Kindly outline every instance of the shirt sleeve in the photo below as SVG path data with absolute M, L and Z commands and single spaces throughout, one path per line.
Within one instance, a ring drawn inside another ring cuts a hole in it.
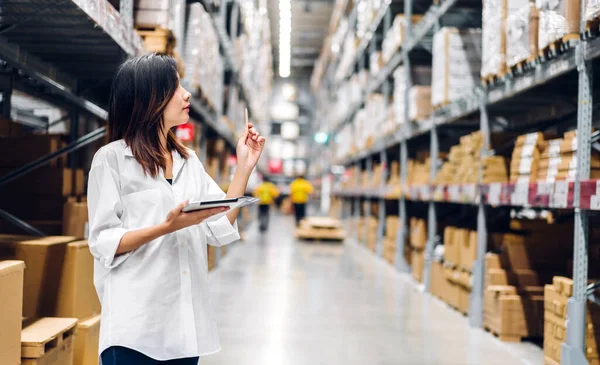
M 240 239 L 237 223 L 237 219 L 232 226 L 226 215 L 213 222 L 201 223 L 200 225 L 207 236 L 207 244 L 214 246 L 222 246 L 236 241 Z M 221 189 L 215 181 L 203 169 L 204 181 L 206 181 L 206 190 L 205 199 L 209 199 L 213 200 L 226 198 L 226 194 Z
M 116 268 L 130 256 L 131 252 L 119 255 L 115 255 L 122 237 L 128 230 L 124 228 L 121 220 L 122 208 L 119 185 L 119 177 L 117 172 L 110 164 L 110 151 L 99 151 L 89 175 L 88 190 L 89 234 L 88 242 L 91 253 L 97 259 L 108 269 Z M 116 167 L 116 155 L 113 160 Z

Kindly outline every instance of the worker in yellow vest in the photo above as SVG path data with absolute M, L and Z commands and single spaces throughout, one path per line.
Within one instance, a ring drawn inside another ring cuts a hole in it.
M 259 228 L 261 232 L 265 232 L 268 228 L 270 212 L 270 208 L 273 204 L 276 198 L 279 197 L 280 193 L 276 186 L 265 178 L 262 183 L 255 189 L 253 193 L 254 197 L 260 199 L 259 206 Z
M 300 221 L 305 218 L 306 214 L 306 205 L 310 197 L 314 190 L 312 185 L 302 176 L 300 176 L 291 183 L 290 188 L 290 193 L 292 202 L 294 206 L 296 222 L 296 225 L 299 225 Z

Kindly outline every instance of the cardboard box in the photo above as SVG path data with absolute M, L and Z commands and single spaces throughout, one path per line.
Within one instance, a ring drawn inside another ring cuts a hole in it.
M 474 262 L 477 257 L 477 231 L 468 231 L 468 239 L 463 241 L 460 247 L 460 267 L 465 270 L 471 272 Z
M 94 259 L 89 250 L 88 241 L 78 241 L 68 243 L 63 265 L 55 316 L 81 319 L 90 317 L 100 313 L 100 303 L 94 286 L 93 277 Z
M 78 196 L 83 195 L 85 195 L 87 190 L 85 184 L 85 177 L 84 170 L 82 169 L 76 169 L 74 173 L 73 194 Z
M 23 281 L 25 264 L 21 261 L 0 261 L 0 347 L 0 363 L 4 365 L 16 365 L 20 364 L 21 350 L 21 326 L 23 294 Z
M 25 321 L 21 335 L 21 355 L 22 365 L 73 365 L 73 340 L 77 319 L 71 318 L 39 318 Z
M 413 249 L 411 255 L 412 275 L 415 280 L 419 282 L 423 282 L 424 260 L 424 252 L 419 249 Z
M 41 167 L 9 183 L 2 187 L 2 196 L 17 194 L 25 195 L 26 194 L 62 196 L 67 197 L 73 193 L 73 174 L 71 169 L 65 168 L 45 167 Z M 3 176 L 13 171 L 13 168 L 2 168 L 0 171 L 0 176 Z
M 386 219 L 386 232 L 385 236 L 388 238 L 395 239 L 397 235 L 400 223 L 399 217 L 397 216 L 388 216 Z
M 46 135 L 29 135 L 18 138 L 3 139 L 0 145 L 0 167 L 10 167 L 17 168 L 34 161 L 41 157 L 57 151 L 67 144 L 62 140 L 66 136 L 53 134 Z M 65 154 L 64 156 L 56 159 L 50 162 L 48 166 L 55 167 L 62 167 L 66 166 L 67 158 Z
M 74 365 L 98 365 L 99 351 L 99 340 L 100 318 L 100 314 L 78 323 L 75 331 L 74 354 Z
M 427 225 L 425 220 L 412 217 L 410 221 L 410 245 L 415 248 L 420 249 L 425 248 L 427 240 Z
M 24 261 L 27 268 L 24 276 L 23 309 L 23 316 L 29 318 L 54 316 L 59 295 L 60 281 L 67 249 L 67 244 L 74 241 L 75 237 L 63 236 L 34 237 L 26 236 L 0 235 L 0 258 L 9 259 L 15 259 Z
M 66 236 L 71 236 L 81 238 L 87 238 L 88 222 L 88 209 L 87 202 L 77 202 L 69 201 L 64 205 L 63 214 L 63 227 L 62 234 Z

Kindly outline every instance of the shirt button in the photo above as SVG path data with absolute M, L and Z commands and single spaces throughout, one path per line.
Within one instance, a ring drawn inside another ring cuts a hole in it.
M 189 273 L 186 271 L 184 271 L 183 274 L 186 275 Z

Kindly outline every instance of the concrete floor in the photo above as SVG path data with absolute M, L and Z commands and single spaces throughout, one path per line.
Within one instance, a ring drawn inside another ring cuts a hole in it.
M 348 239 L 344 245 L 298 242 L 293 238 L 293 223 L 290 217 L 272 217 L 270 232 L 261 237 L 253 226 L 246 242 L 236 244 L 210 275 L 213 300 L 219 323 L 223 348 L 220 353 L 203 358 L 200 365 L 388 365 L 406 364 L 411 365 L 501 365 L 515 364 L 542 365 L 542 350 L 533 344 L 504 344 L 483 330 L 469 328 L 467 319 L 436 299 L 421 292 L 408 275 L 401 274 L 368 251 Z

